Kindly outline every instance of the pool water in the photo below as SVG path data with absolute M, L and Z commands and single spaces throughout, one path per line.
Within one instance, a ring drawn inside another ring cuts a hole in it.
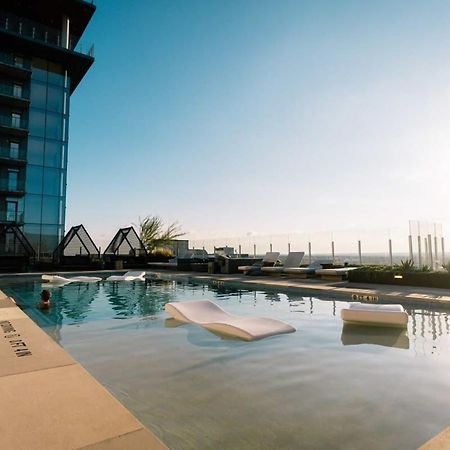
M 42 288 L 41 282 L 28 282 L 0 284 L 0 289 L 13 296 L 32 319 L 65 348 L 172 450 L 309 449 L 414 449 L 450 424 L 450 332 L 449 311 L 408 306 L 409 322 L 407 331 L 361 327 L 343 327 L 339 310 L 348 303 L 337 298 L 286 293 L 251 291 L 223 285 L 202 285 L 186 279 L 168 278 L 160 281 L 125 283 L 73 284 L 52 288 L 53 305 L 49 312 L 37 310 L 35 306 Z M 253 342 L 223 339 L 195 325 L 176 326 L 164 312 L 164 303 L 183 300 L 206 299 L 215 301 L 228 312 L 252 316 L 267 316 L 283 320 L 297 328 L 297 332 Z

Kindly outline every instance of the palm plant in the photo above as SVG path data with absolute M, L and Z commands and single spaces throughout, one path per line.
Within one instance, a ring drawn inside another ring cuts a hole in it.
M 162 219 L 157 216 L 148 216 L 142 220 L 139 220 L 138 226 L 140 237 L 144 245 L 149 252 L 153 252 L 157 249 L 164 248 L 170 245 L 173 240 L 185 235 L 177 221 L 171 224 L 166 227 Z
M 409 259 L 407 260 L 401 260 L 400 264 L 396 265 L 395 268 L 400 271 L 404 272 L 408 272 L 416 270 L 416 268 L 413 260 Z

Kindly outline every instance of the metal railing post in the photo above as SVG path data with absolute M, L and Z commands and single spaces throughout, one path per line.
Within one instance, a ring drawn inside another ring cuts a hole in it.
M 358 250 L 359 260 L 359 264 L 362 265 L 362 257 L 361 244 L 361 240 L 358 240 Z
M 389 251 L 390 265 L 392 268 L 393 264 L 393 258 L 392 245 L 392 241 L 390 237 L 389 240 Z

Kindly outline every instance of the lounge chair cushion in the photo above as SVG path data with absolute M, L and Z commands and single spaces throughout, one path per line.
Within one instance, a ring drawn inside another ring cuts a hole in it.
M 397 304 L 389 305 L 381 305 L 365 304 L 356 302 L 350 304 L 349 307 L 341 310 L 341 317 L 343 321 L 348 323 L 372 325 L 385 326 L 391 326 L 406 327 L 408 322 L 408 315 L 402 305 Z
M 317 275 L 342 276 L 348 274 L 349 271 L 357 269 L 357 267 L 342 267 L 344 268 L 322 269 L 317 269 L 316 272 Z
M 296 331 L 294 327 L 284 322 L 271 318 L 249 317 L 245 317 L 229 314 L 213 302 L 207 300 L 205 301 L 193 301 L 170 303 L 166 303 L 165 308 L 166 312 L 178 321 L 186 323 L 194 323 L 212 331 L 250 341 L 260 339 L 279 334 L 288 333 Z

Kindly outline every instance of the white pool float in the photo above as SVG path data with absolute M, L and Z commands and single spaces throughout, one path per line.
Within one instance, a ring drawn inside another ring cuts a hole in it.
M 102 278 L 97 277 L 81 276 L 72 277 L 68 278 L 57 275 L 51 275 L 46 274 L 42 275 L 42 280 L 48 283 L 57 284 L 66 284 L 74 282 L 79 282 L 86 283 L 97 282 L 102 281 Z
M 209 300 L 203 301 L 193 301 L 170 303 L 165 304 L 165 311 L 175 319 L 181 322 L 196 324 L 214 332 L 239 338 L 248 341 L 260 339 L 279 334 L 295 332 L 297 329 L 286 323 L 272 318 L 252 317 L 245 317 L 229 314 L 217 305 Z
M 406 327 L 408 322 L 408 315 L 401 304 L 381 305 L 365 304 L 356 302 L 350 304 L 349 307 L 341 310 L 341 317 L 344 322 L 352 324 L 382 326 Z
M 107 278 L 106 277 L 106 281 L 144 281 L 146 272 L 144 271 L 131 271 L 127 272 L 123 275 L 114 275 Z

